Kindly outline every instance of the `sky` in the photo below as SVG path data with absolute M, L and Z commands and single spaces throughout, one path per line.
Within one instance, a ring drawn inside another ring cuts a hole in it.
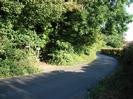
M 127 35 L 125 37 L 126 41 L 133 41 L 133 22 L 129 24 L 128 27 L 129 28 L 127 32 L 125 34 Z M 131 4 L 130 7 L 126 7 L 126 10 L 129 12 L 127 13 L 133 14 L 133 4 Z

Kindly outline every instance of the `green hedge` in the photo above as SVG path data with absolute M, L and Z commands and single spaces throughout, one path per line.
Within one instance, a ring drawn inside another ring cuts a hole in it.
M 119 57 L 121 57 L 123 54 L 123 49 L 121 48 L 108 48 L 106 49 L 101 49 L 101 53 L 108 55 Z
M 126 0 L 119 0 L 114 10 L 112 4 L 115 4 L 115 0 L 110 2 L 107 0 L 94 0 L 90 2 L 90 0 L 77 0 L 77 2 L 71 2 L 71 0 L 66 1 L 64 0 L 0 0 L 0 41 L 2 48 L 0 45 L 0 51 L 1 64 L 11 61 L 16 67 L 18 63 L 18 59 L 22 66 L 23 66 L 22 60 L 23 61 L 29 57 L 31 57 L 31 61 L 34 61 L 34 57 L 38 57 L 33 53 L 36 53 L 37 48 L 41 48 L 40 55 L 40 59 L 51 64 L 61 64 L 59 65 L 69 64 L 83 59 L 82 56 L 90 56 L 100 49 L 104 45 L 108 42 L 110 46 L 115 45 L 119 45 L 122 39 L 124 38 L 118 39 L 122 33 L 126 31 L 127 25 L 124 25 L 131 21 L 131 17 L 126 12 L 124 9 L 124 6 L 120 6 L 126 4 Z M 2 46 L 5 44 L 5 39 L 9 40 L 8 41 L 6 47 Z M 33 55 L 25 54 L 26 52 L 30 53 L 31 50 Z M 109 41 L 106 41 L 107 36 L 110 37 Z M 28 47 L 30 51 L 25 50 Z M 23 58 L 23 56 L 26 57 L 27 58 Z M 32 64 L 27 65 L 31 66 Z M 117 43 L 117 39 L 119 42 Z M 12 56 L 12 52 L 14 52 Z M 20 52 L 25 51 L 22 53 Z M 113 42 L 112 40 L 113 37 Z
M 133 42 L 131 42 L 131 43 L 127 45 L 124 49 L 124 53 L 122 57 L 122 61 L 123 65 L 124 65 L 123 70 L 126 74 L 126 76 L 131 82 L 132 84 L 133 82 L 133 76 L 132 78 L 133 72 Z

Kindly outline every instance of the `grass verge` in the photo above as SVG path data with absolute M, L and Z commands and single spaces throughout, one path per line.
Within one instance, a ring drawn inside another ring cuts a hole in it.
M 89 95 L 89 99 L 127 99 L 126 96 L 127 96 L 124 92 L 124 90 L 127 86 L 129 83 L 129 82 L 126 78 L 124 73 L 122 69 L 122 66 L 119 66 L 117 70 L 110 76 L 106 78 L 101 82 L 94 88 L 92 88 Z
M 20 76 L 24 75 L 28 75 L 38 73 L 42 72 L 40 71 L 42 70 L 34 66 L 17 66 L 19 67 L 13 66 L 3 66 L 5 67 L 0 67 L 0 78 L 7 78 Z

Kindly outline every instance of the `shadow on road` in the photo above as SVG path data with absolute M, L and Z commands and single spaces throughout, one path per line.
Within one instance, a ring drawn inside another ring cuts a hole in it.
M 88 88 L 92 88 L 94 86 L 100 81 L 108 75 L 116 68 L 117 64 L 117 63 L 116 59 L 104 55 L 98 54 L 97 57 L 97 59 L 90 64 L 88 64 L 84 66 L 78 71 L 55 71 L 51 73 L 47 73 L 36 75 L 24 77 L 20 77 L 9 79 L 0 80 L 0 99 L 85 99 L 86 95 L 86 91 Z

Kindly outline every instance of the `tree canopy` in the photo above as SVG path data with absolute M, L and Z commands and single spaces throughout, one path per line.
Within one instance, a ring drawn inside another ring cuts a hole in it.
M 29 55 L 32 57 L 36 57 L 36 50 L 39 46 L 41 48 L 40 57 L 43 60 L 50 63 L 59 64 L 65 64 L 69 63 L 73 60 L 77 60 L 81 55 L 89 55 L 96 51 L 104 45 L 112 47 L 121 47 L 123 40 L 123 33 L 128 29 L 126 25 L 132 21 L 132 17 L 127 13 L 124 6 L 128 4 L 128 0 L 1 0 L 0 3 L 0 45 L 2 45 L 0 48 L 0 64 L 7 64 L 6 60 L 16 62 L 19 60 L 22 62 L 20 57 L 17 57 L 18 53 L 22 55 L 21 53 L 23 52 L 23 56 L 26 57 L 25 55 Z M 16 53 L 9 54 L 10 51 L 14 52 Z M 15 56 L 13 58 L 8 56 Z M 28 52 L 30 54 L 24 54 Z M 26 65 L 22 63 L 21 65 Z

